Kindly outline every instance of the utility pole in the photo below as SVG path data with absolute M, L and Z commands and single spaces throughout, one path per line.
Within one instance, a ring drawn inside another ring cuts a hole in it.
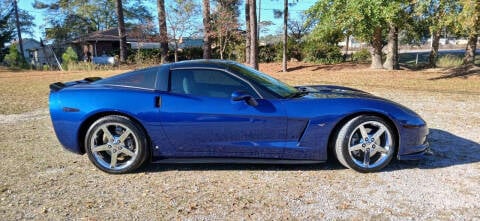
M 18 7 L 17 0 L 14 0 L 14 7 L 16 19 L 16 25 L 18 37 L 19 47 L 20 45 L 20 51 L 21 57 L 22 57 L 24 61 L 25 59 L 23 47 L 23 44 L 21 34 L 20 24 L 18 11 Z

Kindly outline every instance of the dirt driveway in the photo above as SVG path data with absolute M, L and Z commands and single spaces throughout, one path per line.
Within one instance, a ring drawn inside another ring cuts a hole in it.
M 123 175 L 108 175 L 94 168 L 85 156 L 78 156 L 63 150 L 55 138 L 46 107 L 20 114 L 0 114 L 0 216 L 2 220 L 28 219 L 47 220 L 83 219 L 88 220 L 166 220 L 177 219 L 200 220 L 237 220 L 336 219 L 362 220 L 369 219 L 401 219 L 480 220 L 480 93 L 476 92 L 413 89 L 408 87 L 383 86 L 374 87 L 374 83 L 340 80 L 330 80 L 353 86 L 396 101 L 413 109 L 425 118 L 431 129 L 430 143 L 435 154 L 421 162 L 394 162 L 382 172 L 370 174 L 362 174 L 343 168 L 334 162 L 316 165 L 300 166 L 258 165 L 151 165 L 138 173 Z M 379 83 L 392 81 L 391 76 L 382 77 L 375 75 Z M 284 75 L 274 74 L 287 81 L 296 78 L 293 74 Z M 303 83 L 316 83 L 310 79 L 302 79 Z

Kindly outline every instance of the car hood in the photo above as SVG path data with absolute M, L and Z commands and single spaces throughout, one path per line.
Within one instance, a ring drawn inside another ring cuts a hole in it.
M 306 86 L 297 86 L 296 88 L 300 91 L 304 92 L 308 92 L 304 98 L 363 98 L 372 98 L 385 100 L 385 99 L 378 97 L 367 92 L 352 88 L 340 86 L 330 85 L 310 85 Z
M 412 124 L 424 124 L 425 122 L 417 113 L 407 107 L 403 105 L 385 98 L 379 97 L 364 91 L 359 90 L 357 89 L 340 86 L 326 85 L 314 85 L 310 86 L 301 86 L 295 87 L 301 91 L 308 92 L 301 99 L 310 103 L 308 100 L 315 102 L 317 102 L 321 100 L 326 101 L 330 101 L 335 100 L 338 98 L 347 98 L 348 100 L 347 103 L 338 102 L 338 100 L 328 104 L 330 105 L 337 104 L 341 105 L 347 105 L 361 107 L 365 109 L 365 105 L 370 107 L 375 107 L 379 110 L 391 107 L 390 110 L 401 110 L 405 113 L 411 117 L 408 119 L 420 119 L 417 121 L 421 123 L 409 123 Z M 324 103 L 321 104 L 325 105 Z M 350 98 L 354 100 L 349 99 Z

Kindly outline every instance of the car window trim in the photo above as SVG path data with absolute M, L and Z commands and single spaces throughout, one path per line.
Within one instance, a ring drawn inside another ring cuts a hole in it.
M 123 75 L 122 73 L 122 77 L 128 77 L 131 75 L 138 74 L 137 72 L 143 71 L 147 71 L 153 69 L 157 69 L 154 74 L 155 78 L 154 82 L 154 86 L 153 88 L 141 87 L 128 85 L 120 84 L 105 83 L 97 82 L 98 85 L 111 86 L 123 87 L 127 88 L 140 89 L 151 91 L 156 91 L 158 87 L 157 82 L 158 84 L 159 74 L 159 70 L 158 66 L 154 66 L 156 67 L 151 67 L 139 69 L 124 73 Z M 121 77 L 118 75 L 116 76 L 113 77 Z
M 179 68 L 174 68 L 170 69 L 169 86 L 169 93 L 171 90 L 171 84 L 172 72 L 176 70 L 189 70 L 194 69 L 199 70 L 197 69 L 206 70 L 214 70 L 226 73 L 227 74 L 242 81 L 250 86 L 257 95 L 259 98 L 257 99 L 264 99 L 264 98 L 260 92 L 248 81 L 241 77 L 233 73 L 228 70 L 219 68 L 201 67 L 177 67 Z
M 112 86 L 125 88 L 138 89 L 150 91 L 159 91 L 155 88 L 148 88 L 142 87 L 130 86 L 126 85 L 114 84 L 101 84 L 104 86 Z

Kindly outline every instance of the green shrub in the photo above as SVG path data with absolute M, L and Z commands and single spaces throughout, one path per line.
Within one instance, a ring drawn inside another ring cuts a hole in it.
M 339 63 L 343 61 L 343 57 L 339 47 L 337 45 L 333 45 L 318 41 L 314 40 L 309 40 L 305 45 L 303 49 L 303 53 L 306 61 L 311 62 L 325 64 L 330 64 Z
M 301 61 L 304 59 L 303 48 L 304 43 L 302 42 L 297 42 L 291 38 L 289 38 L 287 44 L 287 60 L 294 59 Z M 282 41 L 275 43 L 274 47 L 276 55 L 274 59 L 274 61 L 282 61 L 283 57 L 283 43 Z
M 144 66 L 148 66 L 160 64 L 161 60 L 161 50 L 159 49 L 130 49 L 128 53 L 127 63 L 131 63 L 138 64 Z M 169 58 L 173 59 L 173 52 Z
M 5 56 L 4 60 L 10 68 L 28 68 L 28 65 L 21 55 L 18 51 L 17 46 L 16 44 L 12 44 L 9 49 L 9 53 Z
M 370 60 L 371 60 L 371 55 L 368 49 L 366 48 L 362 48 L 362 49 L 352 54 L 352 61 L 357 62 L 366 62 Z
M 275 45 L 267 44 L 269 45 L 261 46 L 259 48 L 258 58 L 259 56 L 259 62 L 266 63 L 277 61 L 278 61 L 277 50 L 278 52 L 276 45 Z M 281 60 L 281 55 L 280 58 Z M 280 51 L 281 53 L 281 50 Z
M 66 70 L 70 70 L 69 66 L 77 62 L 78 58 L 78 56 L 76 52 L 74 51 L 72 47 L 68 47 L 64 53 L 62 55 L 62 61 L 63 59 L 62 67 Z
M 62 58 L 63 62 L 69 63 L 72 62 L 76 62 L 78 60 L 78 56 L 76 52 L 74 51 L 72 47 L 68 47 L 64 53 L 62 54 Z
M 460 66 L 463 64 L 463 60 L 461 57 L 449 54 L 445 54 L 447 55 L 440 56 L 435 64 L 439 67 L 445 68 L 456 67 Z

